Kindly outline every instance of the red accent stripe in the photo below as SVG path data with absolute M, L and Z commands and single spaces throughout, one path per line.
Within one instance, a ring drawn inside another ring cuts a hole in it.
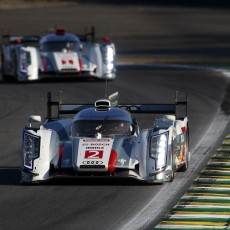
M 82 64 L 83 64 L 81 59 L 79 59 L 79 69 L 80 67 L 79 71 L 82 72 Z
M 22 40 L 20 39 L 18 39 L 16 40 L 15 41 L 16 44 L 21 44 L 22 42 Z
M 58 163 L 59 175 L 62 175 L 62 169 L 61 171 L 62 167 L 62 159 L 63 151 L 65 143 L 63 143 L 59 148 Z
M 45 72 L 46 70 L 46 65 L 45 58 L 43 56 L 41 60 L 42 60 L 43 71 Z
M 108 165 L 108 170 L 110 173 L 115 171 L 116 167 L 116 166 L 118 155 L 116 151 L 112 149 L 111 152 Z
M 109 37 L 103 37 L 103 41 L 106 43 L 110 43 L 111 42 L 111 38 Z
M 185 126 L 181 128 L 183 134 L 184 132 L 185 134 L 186 128 L 186 127 Z
M 57 28 L 59 29 L 56 29 L 55 34 L 58 35 L 65 35 L 65 30 L 61 28 Z

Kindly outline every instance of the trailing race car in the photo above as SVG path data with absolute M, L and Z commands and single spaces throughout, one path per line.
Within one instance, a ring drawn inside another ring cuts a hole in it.
M 57 101 L 52 101 L 51 93 L 48 93 L 47 112 L 47 117 L 39 127 L 32 126 L 32 122 L 41 122 L 41 116 L 29 116 L 29 121 L 30 125 L 23 130 L 22 151 L 22 174 L 21 183 L 28 183 L 45 181 L 51 178 L 66 176 L 76 177 L 81 176 L 131 177 L 150 183 L 158 183 L 169 182 L 173 180 L 175 171 L 186 171 L 188 167 L 190 156 L 188 145 L 189 138 L 187 112 L 187 99 L 179 101 L 176 93 L 175 104 L 118 104 L 118 92 L 107 98 L 98 100 L 94 104 L 63 104 L 60 94 Z M 137 121 L 132 114 L 163 114 L 163 116 L 155 119 L 153 127 L 140 131 Z M 178 108 L 186 111 L 183 117 L 178 116 Z M 52 114 L 56 106 L 58 113 L 56 117 Z M 69 114 L 75 114 L 72 119 Z
M 88 77 L 93 77 L 101 79 L 115 79 L 115 47 L 109 37 L 104 37 L 102 43 L 95 43 L 95 32 L 93 27 L 92 31 L 83 35 L 78 35 L 67 33 L 62 29 L 58 29 L 53 33 L 48 34 L 44 36 L 17 36 L 3 35 L 3 39 L 7 39 L 6 43 L 2 45 L 1 65 L 3 79 L 7 80 L 10 75 L 18 81 L 30 81 L 44 78 L 57 76 Z

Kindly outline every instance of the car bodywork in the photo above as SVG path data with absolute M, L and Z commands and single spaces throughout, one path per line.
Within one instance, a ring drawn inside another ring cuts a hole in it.
M 41 122 L 40 116 L 29 116 L 30 125 L 23 128 L 22 149 L 22 182 L 26 183 L 46 181 L 51 178 L 66 176 L 76 177 L 81 176 L 88 176 L 129 177 L 150 183 L 160 183 L 172 181 L 176 170 L 185 171 L 188 167 L 190 156 L 188 146 L 189 133 L 188 132 L 188 121 L 187 116 L 179 117 L 176 114 L 179 107 L 183 107 L 187 112 L 187 100 L 183 101 L 175 100 L 174 104 L 118 104 L 117 94 L 113 94 L 109 98 L 101 99 L 92 104 L 63 104 L 60 95 L 58 101 L 52 101 L 51 93 L 48 93 L 47 112 L 47 118 L 36 128 L 32 126 L 32 122 Z M 140 131 L 137 121 L 133 114 L 164 114 L 160 117 L 155 119 L 154 124 L 150 128 Z M 53 107 L 57 107 L 58 112 L 57 116 L 53 116 Z M 74 117 L 69 117 L 72 113 Z
M 15 78 L 18 81 L 28 81 L 37 80 L 50 77 L 60 76 L 65 77 L 69 76 L 74 77 L 90 77 L 102 79 L 114 79 L 116 70 L 115 67 L 115 47 L 109 37 L 104 37 L 100 43 L 95 41 L 95 31 L 93 27 L 91 32 L 81 35 L 76 35 L 71 33 L 67 33 L 62 29 L 56 29 L 55 31 L 44 36 L 17 36 L 3 35 L 4 40 L 8 39 L 2 46 L 1 58 L 2 66 L 2 74 L 4 81 L 11 77 Z

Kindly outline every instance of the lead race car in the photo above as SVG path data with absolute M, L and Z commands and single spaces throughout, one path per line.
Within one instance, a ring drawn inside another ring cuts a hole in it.
M 3 40 L 8 39 L 2 46 L 1 57 L 3 80 L 7 80 L 10 76 L 14 78 L 18 81 L 31 81 L 49 77 L 60 76 L 85 77 L 92 77 L 102 79 L 114 79 L 116 70 L 115 65 L 115 47 L 109 37 L 104 37 L 100 43 L 95 41 L 95 31 L 93 26 L 91 32 L 79 35 L 67 33 L 62 29 L 57 29 L 52 33 L 42 36 L 17 36 L 3 35 Z
M 57 101 L 53 101 L 51 97 L 51 93 L 48 93 L 47 110 L 47 118 L 37 127 L 33 122 L 41 122 L 41 117 L 36 115 L 29 116 L 28 120 L 30 124 L 23 129 L 22 150 L 22 173 L 21 182 L 26 183 L 41 182 L 53 178 L 69 176 L 74 177 L 82 176 L 123 177 L 131 177 L 149 183 L 158 183 L 169 182 L 173 180 L 175 171 L 186 171 L 188 167 L 190 156 L 188 145 L 189 139 L 187 109 L 187 99 L 178 101 L 178 97 L 176 93 L 175 103 L 171 104 L 118 104 L 118 92 L 104 99 L 97 100 L 94 104 L 63 104 L 60 94 Z M 162 114 L 162 116 L 155 119 L 150 128 L 141 131 L 133 114 Z M 57 116 L 53 115 L 55 107 L 57 107 Z M 183 117 L 179 117 L 179 113 L 185 113 Z M 177 112 L 182 110 L 186 112 Z

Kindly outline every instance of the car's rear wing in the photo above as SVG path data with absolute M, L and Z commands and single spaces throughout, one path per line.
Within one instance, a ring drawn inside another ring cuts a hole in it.
M 3 34 L 2 37 L 2 43 L 4 44 L 8 43 L 15 44 L 21 44 L 34 43 L 38 43 L 41 38 L 42 37 L 38 35 L 26 36 L 18 36 L 12 35 L 14 36 L 7 34 Z
M 93 26 L 92 25 L 91 30 L 92 31 L 86 32 L 83 34 L 75 34 L 77 35 L 81 42 L 87 42 L 89 37 L 92 43 L 96 42 L 95 41 L 95 27 Z
M 15 44 L 34 43 L 38 43 L 42 37 L 43 36 L 37 35 L 19 36 L 7 34 L 3 34 L 2 37 L 2 43 L 4 44 L 8 43 Z M 84 42 L 88 41 L 88 39 L 89 37 L 92 43 L 96 42 L 95 41 L 95 27 L 92 26 L 90 31 L 88 33 L 87 31 L 83 34 L 76 34 L 81 41 Z M 54 30 L 50 30 L 50 32 L 54 32 Z
M 175 102 L 171 104 L 119 104 L 115 106 L 128 111 L 131 113 L 136 114 L 171 114 L 175 115 L 177 119 L 184 119 L 187 115 L 187 102 L 188 100 L 187 95 L 180 93 L 176 90 L 175 97 Z M 52 98 L 51 92 L 48 92 L 47 97 L 47 118 L 48 120 L 52 120 L 57 119 L 64 115 L 76 114 L 82 110 L 88 108 L 95 108 L 95 104 L 73 104 L 63 103 L 62 100 L 62 92 L 59 92 L 57 101 L 53 101 Z M 55 112 L 56 116 L 53 116 Z

